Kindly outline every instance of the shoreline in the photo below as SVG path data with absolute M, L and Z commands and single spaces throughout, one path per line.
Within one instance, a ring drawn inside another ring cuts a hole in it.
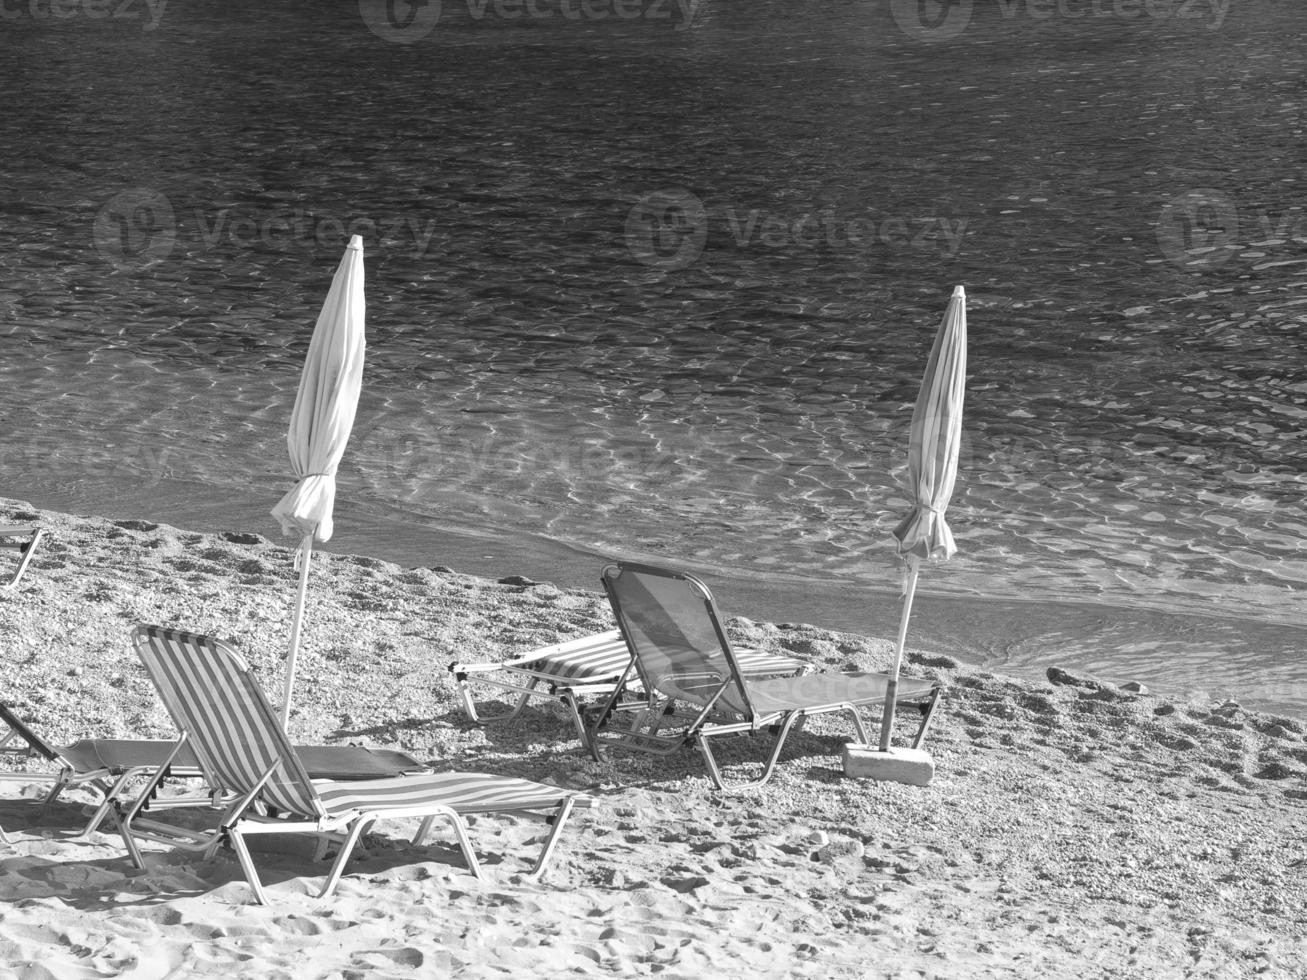
M 454 659 L 493 659 L 612 625 L 599 592 L 402 567 L 369 557 L 326 554 L 315 560 L 290 734 L 296 741 L 361 742 L 402 749 L 437 767 L 483 770 L 555 782 L 595 795 L 597 807 L 574 815 L 550 872 L 540 884 L 521 875 L 537 824 L 484 817 L 471 830 L 489 874 L 474 880 L 446 840 L 408 849 L 403 825 L 378 825 L 378 844 L 348 870 L 336 898 L 312 898 L 325 870 L 289 839 L 269 838 L 257 857 L 274 904 L 251 908 L 236 862 L 150 848 L 145 871 L 132 871 L 116 834 L 74 838 L 85 793 L 40 814 L 38 787 L 5 783 L 0 820 L 13 842 L 0 850 L 5 961 L 58 975 L 164 976 L 179 971 L 303 978 L 437 969 L 458 977 L 496 977 L 517 971 L 688 978 L 732 965 L 742 973 L 774 978 L 1155 976 L 1292 977 L 1307 957 L 1307 896 L 1301 826 L 1307 811 L 1307 724 L 1222 703 L 1176 703 L 1064 672 L 1040 683 L 993 674 L 910 642 L 905 671 L 944 682 L 946 697 L 928 743 L 937 774 L 928 788 L 845 778 L 838 759 L 848 723 L 819 717 L 796 734 L 767 786 L 741 795 L 714 792 L 695 751 L 654 759 L 623 754 L 599 764 L 580 751 L 566 718 L 545 703 L 512 725 L 473 726 L 461 712 L 446 667 Z M 51 532 L 19 589 L 0 594 L 0 633 L 10 665 L 4 700 L 53 742 L 89 737 L 166 737 L 168 720 L 126 644 L 132 626 L 147 621 L 231 637 L 277 699 L 294 583 L 290 549 L 244 532 L 200 533 L 142 520 L 42 514 Z M 782 626 L 730 616 L 727 627 L 741 642 L 806 658 L 824 670 L 886 669 L 891 642 L 807 625 Z M 738 779 L 765 748 L 743 739 L 723 751 L 728 773 Z M 0 522 L 27 516 L 7 505 Z
M 1299 666 L 1297 652 L 1307 647 L 1307 626 L 1232 615 L 1223 610 L 1212 613 L 1069 599 L 991 597 L 935 592 L 924 579 L 915 600 L 908 641 L 984 667 L 1039 681 L 1050 666 L 1071 669 L 1109 683 L 1137 682 L 1174 699 L 1232 698 L 1259 710 L 1290 714 L 1307 722 L 1307 667 Z M 493 537 L 400 521 L 338 500 L 335 537 L 314 551 L 339 555 L 361 555 L 414 568 L 445 567 L 492 580 L 517 575 L 563 587 L 599 591 L 599 570 L 613 558 L 535 536 Z M 895 589 L 739 575 L 691 561 L 671 561 L 654 557 L 654 564 L 674 564 L 705 577 L 724 613 L 763 621 L 805 623 L 862 635 L 896 636 L 901 606 Z M 123 520 L 146 519 L 209 533 L 239 529 L 288 547 L 268 513 L 271 497 L 232 494 L 200 484 L 160 480 L 133 494 L 124 494 L 120 485 L 88 485 L 10 503 L 45 507 L 59 513 L 88 513 Z M 943 565 L 936 576 L 946 581 L 949 569 Z

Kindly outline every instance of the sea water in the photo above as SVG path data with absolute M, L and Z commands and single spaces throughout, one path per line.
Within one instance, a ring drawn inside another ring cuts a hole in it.
M 1306 714 L 1307 339 L 1306 53 L 1298 42 L 1307 14 L 1292 0 L 957 0 L 943 5 L 905 0 L 449 0 L 427 3 L 10 3 L 0 24 L 0 345 L 0 493 L 50 507 L 276 530 L 266 511 L 289 485 L 285 429 L 310 331 L 349 234 L 365 237 L 369 343 L 364 392 L 341 474 L 338 546 L 467 570 L 556 572 L 595 587 L 601 557 L 626 556 L 679 564 L 707 574 L 727 612 L 888 634 L 898 622 L 892 527 L 907 513 L 905 436 L 931 340 L 954 284 L 967 287 L 970 361 L 960 473 L 948 514 L 960 551 L 925 568 L 910 639 L 1018 671 L 1067 664 L 1180 695 L 1199 691 Z

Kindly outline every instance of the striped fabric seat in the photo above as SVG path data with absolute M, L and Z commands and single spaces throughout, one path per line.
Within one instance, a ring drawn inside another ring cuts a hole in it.
M 480 867 L 468 836 L 464 814 L 502 812 L 536 815 L 554 824 L 531 874 L 542 874 L 572 808 L 593 803 L 585 795 L 526 780 L 478 773 L 429 773 L 359 782 L 312 779 L 247 665 L 227 644 L 206 636 L 146 625 L 133 633 L 134 646 L 183 736 L 182 744 L 192 750 L 215 792 L 235 798 L 213 833 L 187 837 L 160 836 L 156 825 L 139 826 L 139 805 L 154 789 L 149 785 L 120 821 L 124 840 L 134 863 L 143 866 L 137 838 L 202 849 L 211 855 L 224 839 L 231 842 L 258 904 L 267 900 L 244 838 L 250 834 L 299 832 L 343 836 L 340 852 L 320 894 L 332 893 L 359 837 L 375 820 L 416 816 L 422 822 L 413 843 L 420 843 L 437 817 L 448 822 L 473 874 L 480 876 Z
M 612 696 L 593 725 L 588 743 L 597 760 L 608 745 L 667 756 L 692 743 L 700 750 L 716 788 L 728 789 L 708 741 L 718 736 L 755 733 L 764 728 L 775 728 L 778 737 L 757 779 L 729 787 L 734 790 L 760 785 L 770 778 L 790 731 L 807 717 L 841 712 L 849 717 L 860 742 L 868 741 L 858 707 L 883 703 L 889 695 L 889 676 L 867 672 L 821 672 L 766 680 L 750 675 L 726 634 L 716 603 L 706 585 L 692 575 L 637 563 L 616 563 L 604 568 L 603 581 L 610 602 L 634 658 L 630 668 L 639 677 L 646 699 L 621 702 Z M 941 691 L 934 681 L 902 679 L 895 700 L 918 705 L 922 719 L 912 744 L 915 749 L 925 737 Z M 611 725 L 617 715 L 633 719 L 627 727 Z
M 471 664 L 457 663 L 449 667 L 455 676 L 465 711 L 474 722 L 507 720 L 519 715 L 532 696 L 557 697 L 568 709 L 579 736 L 585 741 L 588 736 L 580 699 L 586 697 L 602 698 L 610 696 L 622 681 L 631 662 L 631 653 L 620 630 L 612 630 L 535 649 L 508 661 Z M 751 649 L 736 650 L 742 672 L 753 678 L 797 676 L 811 671 L 813 666 L 801 660 Z M 472 683 L 511 692 L 517 701 L 509 711 L 491 716 L 479 710 L 473 696 Z
M 560 681 L 614 682 L 622 673 L 630 661 L 630 653 L 619 630 L 605 633 L 558 645 L 545 654 L 527 664 L 529 669 L 546 674 Z M 744 648 L 736 651 L 741 668 L 748 676 L 792 675 L 810 666 L 791 657 Z
M 544 674 L 557 681 L 576 681 L 599 682 L 614 678 L 623 670 L 630 656 L 619 631 L 614 630 L 539 649 L 525 656 L 524 669 Z
M 527 780 L 482 773 L 443 772 L 427 774 L 421 779 L 404 777 L 360 783 L 341 781 L 315 781 L 315 788 L 327 814 L 334 817 L 365 810 L 381 813 L 388 809 L 404 808 L 429 802 L 439 803 L 461 814 L 476 814 L 493 812 L 528 811 L 556 806 L 560 792 L 558 788 Z

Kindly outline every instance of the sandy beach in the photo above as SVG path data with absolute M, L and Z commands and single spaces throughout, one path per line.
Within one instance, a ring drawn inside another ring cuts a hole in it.
M 948 686 L 929 744 L 938 772 L 928 788 L 846 779 L 839 765 L 845 730 L 837 721 L 816 721 L 793 739 L 770 785 L 738 796 L 714 792 L 694 751 L 658 761 L 623 754 L 599 764 L 582 752 L 563 714 L 543 702 L 513 725 L 473 726 L 459 709 L 448 663 L 494 659 L 613 626 L 601 594 L 522 579 L 486 580 L 444 568 L 405 568 L 363 556 L 325 555 L 315 562 L 291 734 L 297 742 L 357 743 L 400 748 L 440 769 L 483 769 L 557 783 L 593 794 L 598 805 L 577 813 L 543 882 L 525 877 L 539 824 L 485 817 L 471 827 L 488 876 L 472 879 L 451 840 L 408 848 L 403 825 L 384 825 L 330 900 L 313 898 L 324 871 L 303 842 L 275 838 L 258 853 L 274 905 L 254 907 L 231 854 L 206 863 L 153 846 L 144 872 L 132 868 L 116 833 L 76 837 L 89 794 L 72 793 L 42 816 L 39 786 L 5 782 L 0 821 L 12 841 L 0 851 L 0 977 L 281 977 L 490 976 L 853 977 L 1300 977 L 1307 958 L 1307 855 L 1301 832 L 1307 810 L 1307 724 L 1242 709 L 1234 700 L 1174 703 L 1094 678 L 1051 670 L 1046 684 L 1001 677 L 928 650 L 910 650 L 908 670 Z M 133 625 L 150 622 L 228 637 L 256 668 L 272 696 L 279 690 L 294 582 L 289 549 L 245 528 L 205 535 L 147 521 L 68 516 L 0 500 L 0 524 L 40 520 L 49 533 L 20 588 L 0 594 L 6 702 L 54 742 L 93 736 L 167 737 L 172 729 L 127 641 Z M 835 670 L 887 668 L 891 643 L 802 624 L 734 620 L 729 625 L 738 640 Z M 738 767 L 760 758 L 765 746 L 740 739 L 726 755 Z

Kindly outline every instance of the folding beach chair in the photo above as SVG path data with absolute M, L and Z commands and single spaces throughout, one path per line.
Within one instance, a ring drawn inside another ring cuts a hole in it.
M 593 699 L 592 705 L 613 694 L 626 674 L 632 655 L 620 630 L 612 630 L 539 648 L 507 661 L 480 663 L 455 663 L 448 668 L 454 674 L 465 712 L 473 722 L 512 720 L 519 715 L 532 697 L 555 697 L 565 706 L 582 741 L 587 740 L 584 699 Z M 758 678 L 794 676 L 811 670 L 813 665 L 786 656 L 749 649 L 739 649 L 734 652 L 745 676 Z M 509 692 L 517 699 L 510 709 L 493 715 L 478 709 L 474 699 L 474 683 Z
M 86 785 L 98 794 L 100 801 L 81 833 L 89 834 L 98 828 L 126 783 L 134 777 L 152 772 L 163 762 L 174 743 L 82 740 L 67 746 L 56 746 L 43 739 L 16 716 L 8 706 L 0 704 L 0 719 L 7 729 L 0 741 L 0 755 L 10 762 L 39 756 L 57 767 L 57 772 L 14 770 L 0 771 L 0 781 L 32 783 L 49 783 L 51 787 L 42 804 L 44 811 L 68 788 Z M 176 775 L 199 775 L 198 771 L 187 771 L 179 765 Z M 8 839 L 0 828 L 0 840 L 7 843 Z
M 511 813 L 540 817 L 553 824 L 531 875 L 541 875 L 572 809 L 594 802 L 585 795 L 526 780 L 479 773 L 428 773 L 362 782 L 312 780 L 298 752 L 290 745 L 275 713 L 245 662 L 226 644 L 207 637 L 156 627 L 139 627 L 132 636 L 135 648 L 183 735 L 176 752 L 189 745 L 214 790 L 233 798 L 212 831 L 167 836 L 137 824 L 141 805 L 151 795 L 154 779 L 120 818 L 120 828 L 133 863 L 144 867 L 137 839 L 158 841 L 212 855 L 226 841 L 235 851 L 258 904 L 268 901 L 246 844 L 246 836 L 271 833 L 305 833 L 340 841 L 340 851 L 319 895 L 324 898 L 333 891 L 360 836 L 378 819 L 421 817 L 414 844 L 421 843 L 436 818 L 448 820 L 473 875 L 481 874 L 463 816 L 470 814 Z
M 0 781 L 51 784 L 42 806 L 46 809 L 68 788 L 85 786 L 96 792 L 100 800 L 80 834 L 87 835 L 95 831 L 123 798 L 125 789 L 134 778 L 154 773 L 169 759 L 177 741 L 110 739 L 84 739 L 59 747 L 41 737 L 5 704 L 0 703 L 0 720 L 7 730 L 0 737 L 0 758 L 13 761 L 41 757 L 58 770 L 0 770 Z M 352 780 L 375 779 L 426 771 L 422 763 L 401 752 L 355 746 L 302 746 L 296 747 L 312 777 Z M 194 779 L 204 776 L 193 754 L 185 748 L 172 759 L 167 778 Z M 208 802 L 209 795 L 171 800 L 169 804 Z M 8 841 L 0 827 L 0 842 Z
M 723 627 L 719 611 L 707 587 L 694 576 L 642 564 L 620 563 L 605 567 L 602 581 L 627 643 L 634 654 L 632 669 L 638 674 L 646 695 L 642 701 L 624 701 L 612 696 L 588 730 L 588 743 L 597 760 L 606 747 L 621 747 L 665 756 L 692 742 L 702 753 L 715 787 L 727 789 L 708 741 L 719 736 L 774 729 L 777 740 L 757 779 L 729 787 L 734 790 L 762 785 L 770 778 L 789 733 L 809 716 L 843 711 L 851 718 L 859 741 L 868 741 L 857 707 L 884 702 L 889 676 L 869 672 L 813 673 L 796 677 L 755 680 L 744 675 Z M 900 678 L 897 702 L 919 705 L 922 719 L 912 744 L 917 748 L 925 737 L 941 692 L 934 682 Z M 630 724 L 619 727 L 622 714 L 631 716 Z
M 24 574 L 33 555 L 44 534 L 44 530 L 38 525 L 0 525 L 0 547 L 13 548 L 19 550 L 19 562 L 9 581 L 2 586 L 6 589 L 16 587 Z

